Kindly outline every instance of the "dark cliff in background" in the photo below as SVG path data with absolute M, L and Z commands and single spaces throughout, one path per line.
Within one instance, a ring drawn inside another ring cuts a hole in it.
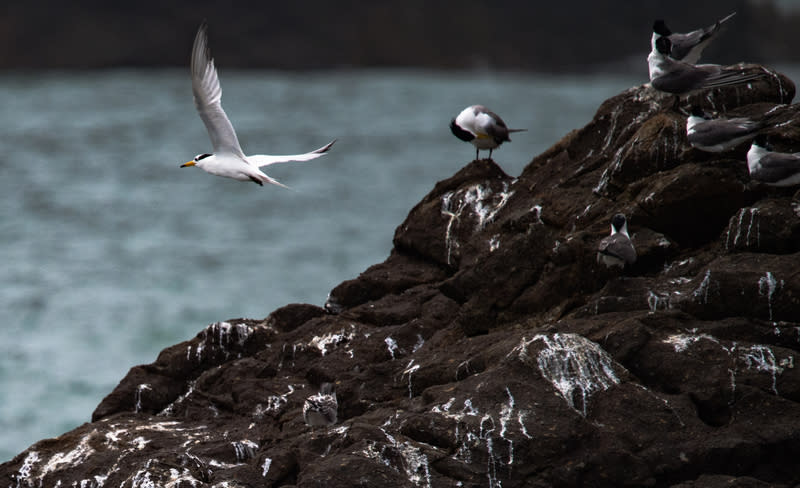
M 711 45 L 705 58 L 710 62 L 731 63 L 744 60 L 771 63 L 800 60 L 800 11 L 780 9 L 770 0 L 721 0 L 702 2 L 687 0 L 612 1 L 606 2 L 581 1 L 551 2 L 543 9 L 542 2 L 465 0 L 459 2 L 381 1 L 232 2 L 224 4 L 210 1 L 140 2 L 25 2 L 13 0 L 0 13 L 0 69 L 143 67 L 186 66 L 195 31 L 203 19 L 209 20 L 214 54 L 224 61 L 225 67 L 290 69 L 369 67 L 481 68 L 550 71 L 617 70 L 633 59 L 639 66 L 648 52 L 652 21 L 663 17 L 674 30 L 683 31 L 707 25 L 734 10 L 738 12 L 723 41 Z

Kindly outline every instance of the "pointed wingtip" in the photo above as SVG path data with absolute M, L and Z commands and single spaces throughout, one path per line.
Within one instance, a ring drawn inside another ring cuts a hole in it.
M 204 38 L 207 37 L 208 25 L 207 20 L 204 19 L 198 28 L 195 38 L 195 43 Z
M 334 144 L 335 143 L 336 143 L 338 139 L 335 139 L 330 142 L 324 146 L 314 151 L 313 152 L 313 153 L 320 154 L 328 152 Z

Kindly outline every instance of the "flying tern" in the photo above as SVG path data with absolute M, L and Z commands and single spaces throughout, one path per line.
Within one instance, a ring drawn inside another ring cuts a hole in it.
M 221 104 L 222 93 L 216 68 L 208 46 L 207 31 L 207 24 L 203 23 L 196 34 L 191 55 L 191 76 L 194 101 L 200 117 L 205 125 L 213 147 L 213 153 L 203 153 L 198 155 L 191 161 L 184 163 L 181 167 L 195 166 L 211 174 L 243 181 L 252 181 L 262 186 L 267 183 L 289 188 L 258 169 L 273 164 L 294 161 L 307 161 L 320 157 L 330 149 L 335 140 L 318 149 L 304 154 L 288 155 L 255 155 L 247 156 L 243 153 L 234 129 Z

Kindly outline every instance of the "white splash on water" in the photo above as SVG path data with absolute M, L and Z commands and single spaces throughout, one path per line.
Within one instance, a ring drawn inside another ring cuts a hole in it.
M 270 458 L 265 458 L 264 462 L 262 465 L 262 477 L 266 477 L 270 468 L 272 463 L 272 459 Z

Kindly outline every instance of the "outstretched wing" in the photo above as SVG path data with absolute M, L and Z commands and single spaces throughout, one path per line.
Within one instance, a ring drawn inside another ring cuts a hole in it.
M 215 153 L 230 153 L 243 157 L 244 155 L 233 127 L 221 105 L 221 89 L 216 69 L 208 47 L 207 32 L 207 25 L 205 21 L 199 28 L 194 42 L 191 59 L 191 68 L 192 88 L 195 104 L 199 114 L 206 127 Z
M 292 155 L 255 155 L 247 156 L 246 160 L 251 164 L 258 167 L 262 167 L 278 163 L 300 161 L 307 161 L 315 159 L 326 153 L 337 140 L 334 140 L 322 147 L 313 151 L 307 153 Z

